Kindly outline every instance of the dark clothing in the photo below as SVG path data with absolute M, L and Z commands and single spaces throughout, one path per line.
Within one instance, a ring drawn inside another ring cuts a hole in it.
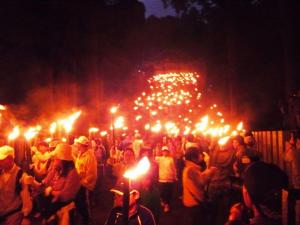
M 273 220 L 269 219 L 266 217 L 260 216 L 256 216 L 258 217 L 254 217 L 250 222 L 251 223 L 246 223 L 242 221 L 229 221 L 224 225 L 282 225 L 281 220 Z
M 162 202 L 166 204 L 170 204 L 173 194 L 174 186 L 175 186 L 175 182 L 165 182 L 167 183 L 160 182 L 159 185 L 160 191 L 160 195 Z
M 129 225 L 156 225 L 152 212 L 150 210 L 143 206 L 139 205 L 137 209 L 137 212 L 130 217 L 129 220 Z M 105 224 L 106 225 L 123 225 L 123 216 L 122 207 L 116 207 L 112 209 L 109 215 L 108 219 Z
M 209 224 L 208 221 L 208 213 L 206 208 L 204 204 L 201 204 L 196 206 L 190 207 L 185 207 L 184 218 L 184 224 L 187 225 L 205 225 Z

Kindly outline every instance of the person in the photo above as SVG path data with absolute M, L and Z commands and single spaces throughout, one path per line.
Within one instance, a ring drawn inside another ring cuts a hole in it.
M 33 170 L 35 179 L 40 182 L 46 177 L 48 170 L 50 166 L 51 160 L 51 155 L 49 151 L 48 152 L 49 147 L 48 143 L 44 142 L 39 142 L 36 148 L 33 147 L 34 154 L 32 157 L 32 162 L 31 166 Z
M 290 139 L 288 143 L 287 144 L 287 150 L 284 156 L 285 161 L 291 165 L 291 184 L 292 188 L 299 189 L 300 189 L 300 130 L 291 133 Z M 296 209 L 295 207 L 296 215 L 296 224 L 300 224 L 300 200 L 296 201 Z
M 182 200 L 185 207 L 185 225 L 195 225 L 208 224 L 208 214 L 206 210 L 206 203 L 205 188 L 215 173 L 217 168 L 211 167 L 202 172 L 201 170 L 201 166 L 199 165 L 201 156 L 200 154 L 201 152 L 198 148 L 194 147 L 190 147 L 187 151 L 185 155 L 185 166 L 183 172 L 182 180 L 183 184 L 183 196 Z
M 161 211 L 160 204 L 160 194 L 155 182 L 154 182 L 151 174 L 145 175 L 147 176 L 142 177 L 140 184 L 140 202 L 141 204 L 149 209 L 150 209 L 154 216 L 155 220 L 157 224 L 159 223 L 159 219 Z
M 40 183 L 35 180 L 30 181 L 32 186 L 36 192 L 40 192 L 36 199 L 38 206 L 37 210 L 41 213 L 42 218 L 47 221 L 61 209 L 69 204 L 74 201 L 80 187 L 80 180 L 75 168 L 72 155 L 72 151 L 71 146 L 65 143 L 61 143 L 56 146 L 55 150 L 51 153 L 53 160 L 52 166 L 47 175 Z
M 177 176 L 175 164 L 174 159 L 170 156 L 170 152 L 167 146 L 163 146 L 162 149 L 162 156 L 157 156 L 155 159 L 158 164 L 159 178 L 159 183 L 161 199 L 161 204 L 164 212 L 169 212 L 170 210 L 170 205 L 172 197 L 175 184 L 177 180 Z
M 76 202 L 76 206 L 80 215 L 81 215 L 83 220 L 85 224 L 90 224 L 91 215 L 90 210 L 90 197 L 95 187 L 97 179 L 97 161 L 95 155 L 89 147 L 89 142 L 88 138 L 84 136 L 81 136 L 77 139 L 75 139 L 75 144 L 77 148 L 78 154 L 75 160 L 75 167 L 80 178 L 81 187 L 77 196 Z
M 1 192 L 0 197 L 0 225 L 18 225 L 28 223 L 29 221 L 28 217 L 32 209 L 32 202 L 30 198 L 29 187 L 27 181 L 28 175 L 19 168 L 14 162 L 14 148 L 7 146 L 2 146 L 0 149 L 0 188 Z
M 233 138 L 233 143 L 232 141 L 233 148 L 236 152 L 236 160 L 233 165 L 233 168 L 236 176 L 242 179 L 243 178 L 243 174 L 245 170 L 252 162 L 260 160 L 259 159 L 258 152 L 254 149 L 248 148 L 245 144 L 244 139 L 242 136 L 238 135 Z
M 141 147 L 142 149 L 144 142 L 143 144 L 143 140 L 140 134 L 138 133 L 136 133 L 134 137 L 135 137 L 132 144 L 132 147 L 136 158 L 139 159 L 140 155 Z
M 226 225 L 231 225 L 235 224 L 238 225 L 242 224 L 259 225 L 278 225 L 282 224 L 282 220 L 281 215 L 282 210 L 281 206 L 282 200 L 282 189 L 286 189 L 288 186 L 288 177 L 284 171 L 283 171 L 276 165 L 257 161 L 259 162 L 254 162 L 245 170 L 244 177 L 244 182 L 242 190 L 245 205 L 239 203 L 233 206 L 230 212 L 230 214 Z M 246 209 L 249 209 L 253 216 L 249 220 L 245 217 L 246 213 Z
M 128 224 L 131 225 L 156 225 L 154 217 L 152 213 L 149 209 L 138 203 L 138 200 L 140 196 L 140 194 L 138 190 L 131 187 L 130 189 L 129 187 L 129 199 L 128 220 Z M 121 181 L 114 187 L 110 191 L 115 194 L 114 195 L 114 205 L 112 209 L 109 214 L 108 218 L 106 221 L 105 225 L 123 225 L 124 217 L 124 206 L 123 202 L 124 188 L 125 183 Z

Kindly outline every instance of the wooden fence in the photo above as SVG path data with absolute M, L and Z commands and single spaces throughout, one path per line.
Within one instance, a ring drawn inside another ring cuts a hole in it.
M 291 166 L 284 160 L 284 156 L 287 148 L 287 143 L 290 137 L 290 131 L 257 131 L 253 133 L 257 144 L 257 148 L 261 155 L 263 161 L 276 164 L 287 173 L 290 179 L 293 175 L 292 173 Z M 283 196 L 283 219 L 282 224 L 287 225 L 295 225 L 296 223 L 295 207 L 296 201 L 300 199 L 300 189 L 292 189 L 288 191 L 290 192 L 285 192 Z

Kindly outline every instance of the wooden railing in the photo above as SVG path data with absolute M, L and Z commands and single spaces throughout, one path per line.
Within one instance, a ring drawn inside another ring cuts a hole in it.
M 256 146 L 261 155 L 263 161 L 276 164 L 287 173 L 290 179 L 293 176 L 290 163 L 285 162 L 284 158 L 287 147 L 287 143 L 290 137 L 290 131 L 255 131 L 254 134 L 257 146 Z M 285 196 L 283 199 L 283 223 L 281 224 L 288 225 L 296 225 L 295 205 L 297 200 L 300 200 L 300 189 L 291 189 L 287 192 L 285 192 Z

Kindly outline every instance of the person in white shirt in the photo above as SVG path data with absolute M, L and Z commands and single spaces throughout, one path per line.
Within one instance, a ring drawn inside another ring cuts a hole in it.
M 160 189 L 161 203 L 164 212 L 169 212 L 170 210 L 170 203 L 172 198 L 174 186 L 177 179 L 176 169 L 174 160 L 170 155 L 170 154 L 169 150 L 167 146 L 163 146 L 162 149 L 162 156 L 158 156 L 157 155 L 156 160 L 158 164 L 159 172 L 159 183 Z

